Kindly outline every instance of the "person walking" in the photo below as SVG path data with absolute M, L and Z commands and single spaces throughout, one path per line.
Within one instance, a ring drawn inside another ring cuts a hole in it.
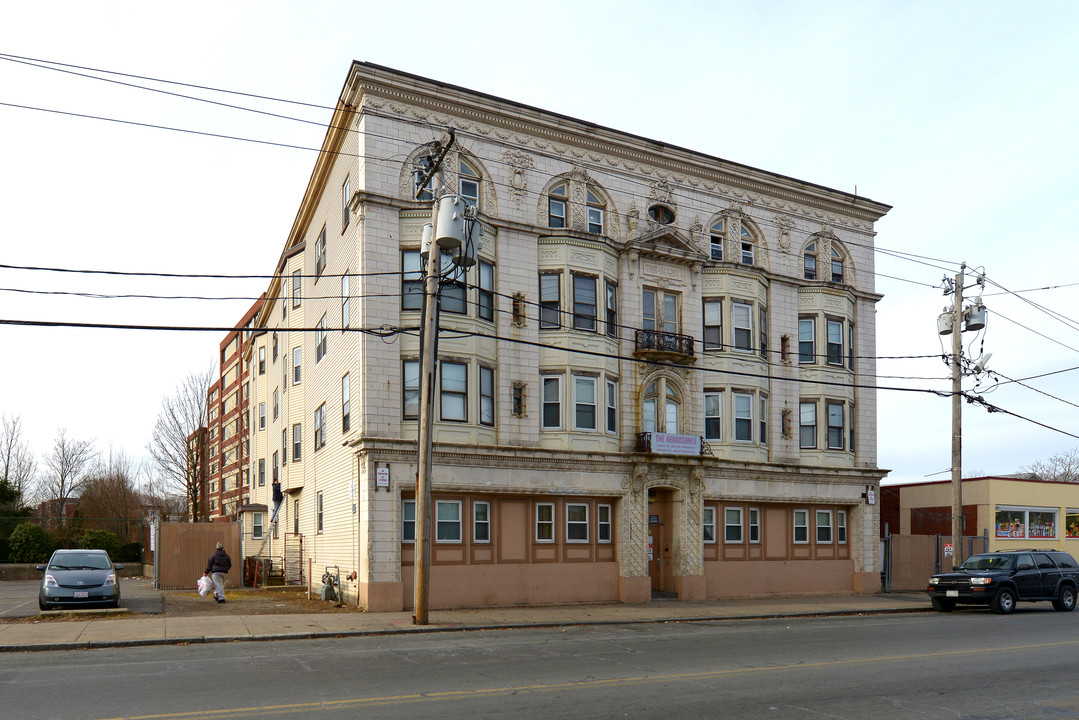
M 209 556 L 206 569 L 203 575 L 210 576 L 214 585 L 214 597 L 218 603 L 225 603 L 224 579 L 231 568 L 231 559 L 224 549 L 222 543 L 218 542 L 214 553 Z

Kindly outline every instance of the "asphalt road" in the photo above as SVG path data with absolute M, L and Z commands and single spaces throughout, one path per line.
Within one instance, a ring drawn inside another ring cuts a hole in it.
M 40 581 L 8 581 L 0 582 L 0 618 L 14 618 L 35 616 L 40 613 L 37 602 Z M 121 607 L 127 608 L 133 612 L 155 614 L 163 613 L 163 596 L 161 591 L 155 590 L 151 579 L 139 577 L 137 578 L 121 578 Z
M 1063 614 L 1042 606 L 1022 606 L 1009 617 L 972 609 L 953 613 L 829 618 L 440 633 L 311 641 L 175 646 L 0 655 L 0 696 L 6 699 L 3 716 L 9 720 L 135 718 L 162 720 L 346 717 L 431 718 L 800 718 L 1079 718 L 1079 691 L 1074 680 L 1079 660 L 1079 613 Z

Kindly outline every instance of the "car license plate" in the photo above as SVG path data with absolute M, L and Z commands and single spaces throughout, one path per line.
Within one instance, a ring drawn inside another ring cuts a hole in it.
M 960 595 L 959 594 L 958 590 L 947 590 L 946 593 L 946 597 L 957 597 Z
M 76 598 L 88 598 L 88 591 L 74 591 L 72 595 Z

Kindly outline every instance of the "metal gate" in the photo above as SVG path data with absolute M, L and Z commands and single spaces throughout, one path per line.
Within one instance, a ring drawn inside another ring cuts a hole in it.
M 300 533 L 285 533 L 284 553 L 284 576 L 286 585 L 304 585 L 302 551 L 303 537 Z
M 930 575 L 951 569 L 971 555 L 988 550 L 988 533 L 978 536 L 963 536 L 959 549 L 953 548 L 949 555 L 947 547 L 950 543 L 950 536 L 936 535 L 904 535 L 890 534 L 885 538 L 884 575 L 883 587 L 885 592 L 925 591 Z

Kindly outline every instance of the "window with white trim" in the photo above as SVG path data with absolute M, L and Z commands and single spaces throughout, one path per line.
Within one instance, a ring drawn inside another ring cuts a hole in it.
M 542 377 L 542 384 L 543 389 L 542 398 L 542 413 L 541 428 L 546 429 L 561 429 L 561 377 L 554 376 L 552 377 Z
M 263 538 L 264 531 L 263 512 L 252 512 L 252 539 L 258 540 Z
M 749 542 L 752 544 L 759 544 L 761 540 L 760 529 L 760 510 L 757 508 L 749 508 L 748 512 L 749 516 Z
M 617 338 L 619 334 L 619 330 L 617 322 L 617 285 L 609 280 L 605 280 L 606 312 L 606 332 L 609 337 Z
M 793 510 L 793 540 L 795 544 L 809 544 L 809 527 L 808 523 L 809 511 L 804 509 Z
M 420 395 L 420 362 L 413 360 L 407 360 L 403 362 L 402 375 L 403 379 L 402 388 L 402 400 L 403 418 L 407 420 L 417 419 L 419 415 Z
M 573 326 L 575 330 L 595 332 L 597 328 L 597 278 L 573 274 Z
M 313 419 L 314 435 L 313 445 L 316 451 L 325 445 L 325 403 L 323 403 L 315 410 Z
M 489 321 L 494 321 L 495 302 L 494 297 L 494 265 L 483 261 L 478 261 L 477 312 L 478 318 Z
M 350 429 L 350 408 L 351 404 L 350 385 L 350 374 L 346 373 L 342 378 L 341 384 L 342 416 L 342 433 L 347 433 Z
M 296 308 L 300 307 L 302 298 L 302 270 L 297 270 L 292 273 L 292 307 Z
M 590 188 L 586 190 L 587 214 L 587 232 L 597 234 L 603 234 L 604 230 L 605 209 L 605 202 Z
M 410 250 L 401 252 L 402 262 L 401 311 L 421 310 L 424 291 L 424 274 L 423 259 L 419 250 Z
M 816 402 L 800 402 L 799 448 L 804 449 L 815 449 L 817 445 L 817 406 Z
M 292 385 L 298 385 L 301 381 L 301 371 L 302 347 L 294 347 L 292 352 L 293 358 L 293 362 Z
M 817 268 L 816 243 L 812 242 L 805 246 L 803 253 L 803 275 L 805 279 L 811 280 L 815 280 L 817 276 L 816 270 Z
M 844 423 L 844 403 L 838 402 L 826 402 L 827 421 L 828 425 L 827 434 L 827 449 L 844 450 L 845 421 Z
M 316 533 L 321 534 L 324 529 L 324 497 L 321 491 L 316 494 Z
M 490 505 L 489 501 L 475 501 L 473 504 L 473 543 L 491 543 L 491 528 Z
M 675 334 L 679 332 L 680 326 L 680 295 L 662 290 L 642 289 L 642 329 L 649 331 L 660 331 Z
M 704 325 L 703 338 L 703 344 L 704 350 L 719 350 L 723 348 L 722 337 L 722 299 L 704 299 L 703 304 Z
M 768 445 L 768 417 L 767 398 L 762 396 L 759 399 L 759 433 L 758 442 L 762 445 Z
M 705 440 L 711 440 L 718 441 L 722 439 L 722 399 L 723 395 L 721 391 L 705 392 L 705 423 L 704 434 Z
M 589 519 L 588 515 L 589 505 L 586 503 L 566 503 L 566 541 L 569 543 L 585 543 L 589 541 Z
M 675 434 L 679 432 L 680 420 L 681 396 L 674 384 L 668 382 L 666 378 L 660 377 L 647 385 L 642 397 L 641 416 L 641 432 L 658 432 Z
M 478 207 L 479 201 L 479 191 L 481 175 L 474 167 L 462 158 L 459 163 L 459 194 L 469 205 Z
M 714 261 L 724 261 L 724 247 L 726 236 L 726 223 L 724 218 L 720 218 L 717 222 L 713 224 L 710 230 L 710 259 Z
M 553 543 L 555 540 L 554 532 L 555 524 L 555 507 L 554 503 L 536 503 L 536 510 L 535 537 L 537 543 Z
M 540 329 L 557 329 L 561 327 L 560 318 L 561 314 L 560 305 L 560 285 L 561 275 L 557 273 L 541 273 L 539 277 L 540 283 L 540 316 L 539 325 Z
M 847 544 L 847 514 L 845 510 L 837 510 L 836 519 L 836 539 L 838 544 Z
M 279 464 L 279 452 L 275 450 L 272 456 L 272 464 L 271 468 L 272 474 L 272 481 L 279 481 L 280 477 Z
M 324 225 L 315 243 L 315 260 L 316 278 L 321 276 L 326 266 L 326 229 Z
M 265 458 L 259 458 L 257 466 L 258 467 L 257 476 L 258 487 L 265 487 L 265 474 L 266 465 Z
M 753 351 L 752 342 L 753 331 L 752 322 L 752 305 L 744 303 L 732 301 L 732 316 L 734 331 L 734 346 L 736 350 L 743 351 Z
M 596 430 L 597 401 L 596 394 L 596 378 L 588 377 L 574 376 L 574 430 Z
M 608 504 L 599 504 L 597 507 L 597 543 L 611 543 L 613 540 L 612 525 L 612 506 Z
M 349 206 L 351 201 L 350 179 L 347 175 L 342 187 L 342 232 L 348 227 L 350 220 Z
M 468 365 L 464 363 L 442 361 L 440 376 L 440 420 L 447 421 L 466 422 L 468 418 L 467 396 L 468 384 L 467 373 Z
M 298 423 L 292 425 L 293 463 L 301 460 L 302 442 L 302 424 Z
M 741 229 L 741 263 L 747 265 L 751 266 L 755 264 L 755 243 L 752 234 L 743 226 Z
M 609 379 L 606 382 L 606 429 L 608 433 L 618 434 L 617 411 L 618 399 L 617 382 Z
M 798 345 L 799 353 L 798 362 L 801 364 L 809 364 L 815 362 L 815 319 L 811 317 L 801 317 L 798 322 Z
M 316 365 L 327 353 L 327 319 L 324 313 L 316 327 Z
M 258 347 L 258 363 L 259 375 L 264 375 L 266 366 L 266 348 L 264 345 Z
M 416 505 L 414 500 L 402 500 L 402 542 L 407 543 L 414 543 L 416 535 Z
M 842 254 L 834 247 L 831 248 L 831 281 L 837 283 L 844 283 L 844 273 L 843 269 L 844 265 Z
M 266 403 L 260 401 L 258 411 L 259 421 L 258 419 L 259 430 L 265 430 L 266 426 Z
M 830 544 L 833 542 L 832 531 L 832 512 L 829 510 L 816 510 L 816 540 L 817 544 Z
M 703 543 L 708 544 L 712 544 L 716 543 L 716 508 L 712 506 L 706 506 L 702 508 Z
M 725 543 L 739 544 L 743 542 L 743 509 L 740 507 L 726 507 L 724 513 Z
M 568 183 L 562 183 L 550 189 L 548 196 L 548 226 L 551 228 L 564 228 L 568 227 L 568 216 L 567 212 L 568 204 Z
M 843 345 L 843 321 L 830 318 L 826 320 L 827 332 L 827 364 L 832 365 L 842 366 L 844 358 Z
M 435 504 L 436 526 L 435 540 L 439 543 L 462 543 L 462 501 L 437 500 Z
M 341 278 L 341 298 L 340 319 L 342 332 L 349 327 L 350 319 L 350 285 L 348 271 L 347 269 Z
M 495 422 L 494 377 L 494 369 L 483 366 L 479 366 L 479 423 L 482 425 L 493 426 Z
M 752 442 L 753 406 L 753 394 L 734 392 L 732 396 L 734 408 L 734 441 L 739 442 Z

